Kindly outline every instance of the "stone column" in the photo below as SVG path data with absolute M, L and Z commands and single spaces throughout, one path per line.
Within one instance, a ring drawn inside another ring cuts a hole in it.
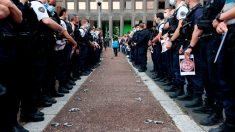
M 134 26 L 135 26 L 135 15 L 132 15 L 131 18 L 131 25 Z
M 90 0 L 86 0 L 86 10 L 88 14 L 90 11 Z
M 169 1 L 167 0 L 165 0 L 165 8 L 169 7 Z
M 131 10 L 134 14 L 135 8 L 135 0 L 131 0 Z
M 142 18 L 143 23 L 147 23 L 147 14 L 145 12 L 143 15 L 143 20 Z
M 123 12 L 124 10 L 124 0 L 120 0 L 120 11 Z
M 109 37 L 112 38 L 113 36 L 113 17 L 111 16 L 109 16 Z
M 159 1 L 158 0 L 154 0 L 154 13 L 155 15 L 158 11 Z
M 124 19 L 123 15 L 120 15 L 120 36 L 123 36 L 124 32 Z
M 109 13 L 111 13 L 113 9 L 113 3 L 112 5 L 113 0 L 108 0 L 108 3 Z
M 78 4 L 78 0 L 74 0 L 74 10 L 75 14 L 78 14 L 78 6 L 79 8 Z
M 63 7 L 67 9 L 67 0 L 63 0 Z

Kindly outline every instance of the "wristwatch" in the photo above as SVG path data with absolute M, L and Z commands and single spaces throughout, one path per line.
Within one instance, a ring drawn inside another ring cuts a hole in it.
M 215 20 L 216 18 L 216 21 L 220 22 L 218 23 L 225 21 L 220 19 L 221 13 L 220 13 L 216 16 Z
M 188 48 L 194 49 L 193 48 L 191 45 L 188 45 Z

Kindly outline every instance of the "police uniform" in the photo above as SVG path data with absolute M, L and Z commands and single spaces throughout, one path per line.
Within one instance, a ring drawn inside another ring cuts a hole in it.
M 86 71 L 87 69 L 87 65 L 86 65 L 88 60 L 89 52 L 89 37 L 87 31 L 88 33 L 87 29 L 86 29 L 83 27 L 82 26 L 79 30 L 80 34 L 80 37 L 78 41 L 78 44 L 80 48 L 80 72 L 85 75 L 86 75 L 90 74 Z
M 19 83 L 18 77 L 19 79 L 21 76 L 19 73 L 19 67 L 17 67 L 20 62 L 19 58 L 18 57 L 20 51 L 18 49 L 18 37 L 18 33 L 16 29 L 16 25 L 14 21 L 11 16 L 9 16 L 5 18 L 0 20 L 0 66 L 1 64 L 0 73 L 0 84 L 6 88 L 6 92 L 4 95 L 0 96 L 0 105 L 2 106 L 0 110 L 0 131 L 7 132 L 16 131 L 29 132 L 26 130 L 18 124 L 17 118 L 17 114 L 19 109 L 19 105 L 21 89 L 18 85 Z M 14 0 L 14 4 L 20 9 L 24 9 L 23 5 L 18 1 Z
M 213 125 L 218 123 L 222 121 L 222 109 L 223 111 L 222 105 L 221 94 L 218 89 L 218 84 L 220 75 L 218 74 L 219 68 L 220 70 L 219 66 L 222 61 L 221 62 L 221 57 L 218 58 L 218 63 L 214 65 L 214 59 L 216 55 L 216 52 L 219 47 L 221 40 L 221 35 L 217 34 L 215 30 L 212 26 L 212 24 L 210 21 L 209 25 L 204 26 L 203 24 L 204 24 L 202 20 L 208 20 L 212 21 L 221 10 L 224 6 L 225 0 L 217 0 L 212 2 L 208 1 L 207 5 L 205 6 L 203 15 L 201 19 L 198 24 L 199 29 L 203 30 L 203 34 L 200 37 L 200 55 L 201 53 L 200 67 L 201 71 L 200 72 L 202 80 L 203 85 L 206 92 L 204 102 L 204 106 L 197 108 L 199 109 L 194 109 L 193 112 L 200 113 L 208 113 L 209 115 L 201 120 L 200 123 L 202 125 Z M 213 11 L 213 14 L 208 13 Z
M 220 57 L 222 57 L 222 62 L 220 66 L 221 74 L 219 81 L 220 92 L 222 93 L 222 97 L 224 110 L 226 121 L 218 128 L 210 130 L 210 132 L 224 131 L 227 132 L 231 131 L 235 131 L 235 84 L 234 79 L 235 81 L 235 45 L 234 47 L 235 39 L 235 18 L 231 19 L 226 21 L 228 29 L 228 31 L 224 44 L 224 52 L 220 53 Z M 224 5 L 223 12 L 226 12 L 235 7 L 235 1 L 233 0 L 226 0 L 225 7 Z
M 178 37 L 173 43 L 172 41 L 172 49 L 171 47 L 172 53 L 172 71 L 174 75 L 173 76 L 173 85 L 172 89 L 176 89 L 177 91 L 174 93 L 169 96 L 173 98 L 174 98 L 178 96 L 183 94 L 183 87 L 185 83 L 185 80 L 180 76 L 179 69 L 179 50 L 182 43 L 184 43 L 185 42 L 181 40 L 180 41 Z M 175 11 L 172 18 L 170 22 L 170 28 L 168 32 L 170 34 L 170 38 L 178 26 L 179 20 L 185 19 L 188 12 L 189 11 L 187 7 L 184 3 L 181 2 L 175 10 Z
M 43 4 L 38 1 L 32 1 L 31 3 L 30 1 L 31 8 L 28 12 L 28 20 L 27 24 L 30 28 L 30 33 L 32 34 L 31 39 L 31 52 L 29 53 L 31 66 L 28 70 L 30 71 L 30 77 L 28 81 L 29 89 L 29 95 L 24 97 L 22 103 L 21 121 L 40 121 L 44 120 L 44 118 L 41 114 L 39 115 L 37 114 L 38 110 L 38 106 L 50 106 L 53 104 L 50 102 L 45 102 L 41 100 L 42 93 L 41 92 L 44 85 L 44 81 L 47 68 L 47 58 L 49 54 L 51 47 L 53 50 L 55 40 L 53 35 L 54 31 L 53 31 L 42 22 L 42 19 L 47 18 L 49 18 L 49 16 L 46 9 Z

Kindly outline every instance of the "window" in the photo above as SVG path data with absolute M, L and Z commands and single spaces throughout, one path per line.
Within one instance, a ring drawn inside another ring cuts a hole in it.
M 74 10 L 74 2 L 67 2 L 67 9 L 70 10 Z
M 136 3 L 135 8 L 138 9 L 143 9 L 143 2 L 141 1 L 136 1 Z
M 131 1 L 126 1 L 125 4 L 125 9 L 130 10 L 131 8 Z
M 97 10 L 97 3 L 95 2 L 90 2 L 90 9 L 93 10 Z
M 86 2 L 78 2 L 79 4 L 79 10 L 86 10 Z
M 120 8 L 120 2 L 115 1 L 114 3 L 113 1 L 113 9 L 115 10 L 119 10 Z
M 154 9 L 154 1 L 152 0 L 148 0 L 147 3 L 147 9 L 151 10 Z
M 108 10 L 109 6 L 108 7 L 108 2 L 102 2 L 102 9 L 104 10 Z
M 159 7 L 157 8 L 161 9 L 165 9 L 165 1 L 159 1 Z

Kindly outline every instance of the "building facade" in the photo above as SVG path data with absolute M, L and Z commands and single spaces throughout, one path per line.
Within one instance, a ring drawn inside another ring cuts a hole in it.
M 69 13 L 73 13 L 78 14 L 79 18 L 86 18 L 90 20 L 91 24 L 97 26 L 97 22 L 99 13 L 98 13 L 100 8 L 101 14 L 101 21 L 103 30 L 107 33 L 108 32 L 110 36 L 113 36 L 113 31 L 118 29 L 121 36 L 131 29 L 131 27 L 140 22 L 144 22 L 147 23 L 148 21 L 152 21 L 156 13 L 164 10 L 164 8 L 169 6 L 169 4 L 168 0 L 103 0 L 101 5 L 99 9 L 99 7 L 96 1 L 97 0 L 57 0 L 57 7 L 64 7 L 68 9 Z M 200 1 L 203 2 L 203 0 Z

